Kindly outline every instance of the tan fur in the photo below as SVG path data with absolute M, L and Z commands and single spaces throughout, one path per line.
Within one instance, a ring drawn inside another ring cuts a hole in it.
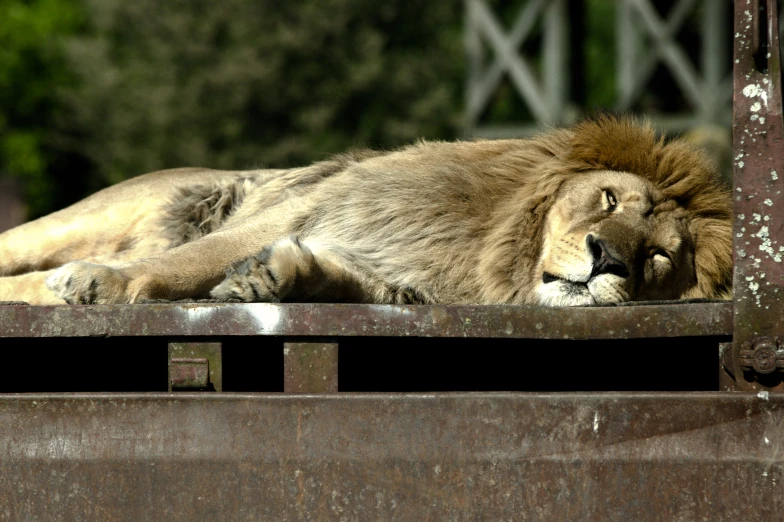
M 26 300 L 33 303 L 116 303 L 212 296 L 253 301 L 343 301 L 385 303 L 498 303 L 568 305 L 684 297 L 717 297 L 729 291 L 731 270 L 730 201 L 728 191 L 720 186 L 708 160 L 681 141 L 667 143 L 630 119 L 601 117 L 567 129 L 549 131 L 533 139 L 465 142 L 421 142 L 394 152 L 357 151 L 300 169 L 233 172 L 187 169 L 150 174 L 119 184 L 64 210 L 0 235 L 0 286 L 0 300 Z M 607 197 L 618 204 L 608 210 Z

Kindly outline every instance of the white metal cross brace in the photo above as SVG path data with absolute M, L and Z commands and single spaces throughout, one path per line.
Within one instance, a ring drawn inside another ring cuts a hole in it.
M 728 105 L 731 95 L 730 77 L 725 77 L 725 70 L 723 45 L 726 40 L 723 34 L 724 1 L 703 0 L 702 62 L 703 74 L 697 71 L 675 39 L 677 33 L 697 4 L 697 0 L 678 0 L 664 21 L 648 0 L 624 0 L 619 3 L 618 30 L 618 84 L 619 94 L 618 109 L 628 109 L 642 91 L 658 63 L 662 63 L 667 66 L 687 99 L 697 112 L 709 119 L 717 113 L 717 106 Z M 653 45 L 649 53 L 645 54 L 639 45 L 641 31 L 651 38 Z
M 565 53 L 564 0 L 531 0 L 522 7 L 510 32 L 506 33 L 484 0 L 466 0 L 467 18 L 466 45 L 471 65 L 467 97 L 467 119 L 469 127 L 474 126 L 494 93 L 504 73 L 508 74 L 517 91 L 538 121 L 548 123 L 558 123 L 565 99 L 564 87 L 566 83 L 565 64 Z M 518 49 L 528 36 L 536 22 L 544 14 L 544 73 L 543 86 L 539 83 L 528 62 L 519 54 Z M 484 67 L 483 37 L 495 53 L 495 61 L 488 67 Z

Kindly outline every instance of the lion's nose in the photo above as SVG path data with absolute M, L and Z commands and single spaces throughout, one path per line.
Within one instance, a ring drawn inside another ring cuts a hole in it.
M 608 251 L 607 247 L 603 241 L 595 238 L 592 234 L 588 234 L 586 238 L 586 245 L 593 258 L 593 263 L 591 277 L 607 273 L 616 275 L 624 278 L 629 276 L 629 272 L 626 265 L 615 257 Z

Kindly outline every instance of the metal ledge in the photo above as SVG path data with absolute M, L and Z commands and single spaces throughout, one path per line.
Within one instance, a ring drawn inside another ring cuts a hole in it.
M 733 331 L 732 302 L 675 302 L 669 303 L 643 304 L 631 306 L 568 308 L 547 308 L 527 306 L 468 306 L 317 304 L 220 304 L 180 303 L 128 305 L 68 306 L 42 306 L 10 305 L 0 306 L 0 338 L 126 336 L 306 336 L 335 337 L 356 336 L 514 338 L 545 339 L 624 339 L 682 337 L 730 337 Z
M 354 394 L 305 396 L 301 395 L 105 394 L 0 396 L 0 505 L 7 520 L 79 520 L 89 513 L 103 520 L 474 520 L 721 520 L 729 514 L 753 514 L 754 520 L 780 520 L 784 507 L 784 465 L 780 456 L 784 441 L 784 396 L 751 393 L 461 394 Z

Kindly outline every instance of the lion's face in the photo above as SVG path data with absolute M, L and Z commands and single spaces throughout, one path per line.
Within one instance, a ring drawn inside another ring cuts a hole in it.
M 550 209 L 545 222 L 542 252 L 537 266 L 536 295 L 541 304 L 551 306 L 571 306 L 615 303 L 632 300 L 677 299 L 696 283 L 694 263 L 694 242 L 689 231 L 685 213 L 672 201 L 665 201 L 651 183 L 636 175 L 613 171 L 597 171 L 574 176 L 562 185 L 557 200 Z

